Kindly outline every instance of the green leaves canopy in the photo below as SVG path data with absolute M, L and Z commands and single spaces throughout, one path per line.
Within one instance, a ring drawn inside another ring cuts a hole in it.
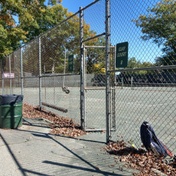
M 29 43 L 23 48 L 24 66 L 24 70 L 33 74 L 36 75 L 38 74 L 38 49 L 39 45 L 38 40 L 31 40 L 41 35 L 42 66 L 43 72 L 47 71 L 51 71 L 52 67 L 55 67 L 55 72 L 62 72 L 64 65 L 65 51 L 67 52 L 67 56 L 70 54 L 78 55 L 79 51 L 79 20 L 78 16 L 74 16 L 68 20 L 61 24 L 65 19 L 74 14 L 68 12 L 61 4 L 57 3 L 62 1 L 50 0 L 48 5 L 46 5 L 45 0 L 2 0 L 0 3 L 0 58 L 2 58 L 10 53 L 27 42 Z M 96 34 L 95 32 L 90 30 L 90 26 L 84 22 L 84 37 L 87 38 L 95 36 Z M 98 42 L 96 38 L 90 42 L 87 42 L 88 45 Z M 79 72 L 79 66 L 76 70 Z M 48 31 L 45 33 L 43 32 Z
M 148 11 L 148 15 L 140 15 L 138 19 L 135 22 L 137 26 L 142 28 L 142 33 L 145 34 L 141 37 L 145 40 L 153 40 L 153 42 L 159 45 L 163 45 L 163 52 L 167 55 L 174 57 L 174 56 L 176 52 L 176 1 L 174 0 L 162 0 L 156 4 L 155 7 L 149 9 Z
M 45 0 L 18 0 L 20 1 L 14 0 L 1 0 L 0 5 L 0 58 L 2 58 L 7 55 L 20 46 L 24 43 L 29 41 L 45 31 L 51 28 L 57 24 L 61 21 L 66 17 L 67 10 L 63 8 L 60 4 L 56 4 L 56 1 L 51 1 L 51 5 L 55 5 L 53 6 L 49 6 L 45 5 Z

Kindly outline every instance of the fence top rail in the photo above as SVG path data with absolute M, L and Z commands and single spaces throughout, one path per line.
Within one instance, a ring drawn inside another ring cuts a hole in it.
M 93 0 L 95 1 L 82 8 L 80 8 L 82 9 L 77 12 L 78 13 L 82 10 L 84 10 L 88 8 L 96 3 L 100 1 L 101 0 Z
M 168 69 L 166 70 L 170 69 L 168 70 L 172 69 L 176 69 L 176 65 L 168 65 L 164 66 L 160 66 L 148 67 L 134 68 L 129 68 L 119 69 L 121 68 L 113 70 L 109 70 L 108 72 L 129 72 L 133 71 L 148 70 L 164 70 Z
M 81 75 L 79 74 L 74 74 L 68 73 L 66 74 L 43 74 L 39 77 L 49 77 L 62 76 L 70 76 Z
M 84 45 L 85 48 L 106 48 L 106 46 L 99 46 L 91 45 L 93 46 Z M 110 48 L 115 48 L 115 46 L 110 46 Z
M 77 75 L 77 76 L 81 74 L 71 74 L 67 73 L 69 74 L 44 74 L 33 76 L 23 76 L 20 78 L 37 78 L 41 77 L 39 78 L 46 77 L 51 77 L 64 76 L 73 76 Z
M 104 33 L 97 35 L 93 37 L 88 38 L 82 41 L 83 43 L 91 40 L 102 36 L 105 35 L 105 31 Z

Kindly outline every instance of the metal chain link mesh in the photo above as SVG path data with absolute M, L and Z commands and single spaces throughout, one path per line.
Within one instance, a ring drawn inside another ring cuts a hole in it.
M 175 34 L 174 17 L 168 16 L 167 9 L 164 13 L 161 21 L 155 16 L 157 33 L 146 34 L 153 29 L 150 25 L 148 29 L 143 28 L 147 22 L 144 17 L 152 18 L 156 13 L 161 15 L 158 8 L 163 4 L 169 2 L 169 9 L 171 14 L 176 11 L 175 7 L 174 0 L 167 1 L 163 0 L 160 4 L 158 0 L 149 1 L 121 0 L 111 0 L 111 40 L 110 63 L 110 70 L 107 70 L 110 75 L 110 80 L 111 100 L 110 104 L 111 116 L 110 122 L 111 136 L 108 137 L 113 141 L 124 140 L 134 144 L 139 147 L 141 146 L 140 133 L 140 126 L 143 121 L 148 121 L 153 127 L 157 135 L 169 148 L 175 152 L 175 142 L 176 130 L 174 127 L 175 123 L 176 105 L 176 78 L 175 43 Z M 80 121 L 80 39 L 79 14 L 70 14 L 70 16 L 54 28 L 45 33 L 5 58 L 2 62 L 1 74 L 6 73 L 14 73 L 15 78 L 1 78 L 2 90 L 2 94 L 16 93 L 20 93 L 23 87 L 24 102 L 34 105 L 38 105 L 42 102 L 55 105 L 59 107 L 67 109 L 67 113 L 51 110 L 59 114 L 72 118 L 78 122 Z M 105 35 L 105 0 L 100 0 L 84 10 L 84 30 L 83 39 L 85 70 L 84 81 L 86 126 L 86 130 L 104 130 L 106 127 L 106 95 L 105 91 L 106 87 L 106 65 L 105 46 L 106 42 Z M 116 64 L 116 44 L 128 42 L 128 65 L 124 68 L 115 68 Z M 70 92 L 66 93 L 64 88 L 68 88 Z M 140 19 L 145 20 L 142 25 Z M 152 7 L 156 8 L 150 12 Z M 162 29 L 166 29 L 164 34 Z M 165 47 L 165 51 L 161 49 Z M 69 56 L 71 63 L 69 62 Z
M 22 48 L 22 56 L 23 80 L 23 88 L 24 98 L 24 102 L 33 105 L 39 105 L 39 77 L 38 79 L 39 73 L 39 39 L 37 38 L 30 42 Z
M 169 18 L 168 13 L 164 12 L 162 20 L 158 19 L 160 13 L 158 8 L 155 15 L 154 10 L 150 12 L 153 7 L 159 8 L 161 4 L 169 5 L 169 1 L 162 1 L 160 4 L 159 1 L 135 1 L 119 0 L 118 2 L 115 0 L 111 0 L 111 41 L 113 45 L 124 42 L 128 42 L 129 46 L 128 51 L 128 66 L 125 68 L 116 68 L 115 74 L 116 74 L 116 96 L 115 101 L 116 131 L 111 133 L 111 139 L 115 141 L 120 140 L 124 140 L 132 144 L 133 143 L 140 148 L 142 144 L 140 138 L 140 127 L 143 121 L 148 121 L 154 129 L 159 139 L 169 147 L 175 153 L 175 142 L 176 130 L 174 126 L 175 125 L 176 103 L 175 104 L 176 96 L 176 79 L 175 50 L 171 51 L 174 53 L 165 52 L 166 54 L 161 50 L 164 48 L 164 40 L 157 39 L 153 40 L 146 37 L 149 30 L 154 30 L 158 27 L 158 33 L 150 33 L 150 37 L 169 35 L 165 37 L 166 41 L 169 37 L 175 37 L 171 26 L 174 25 L 171 20 L 167 25 Z M 158 18 L 156 16 L 153 20 L 153 28 L 144 29 L 147 22 L 143 24 L 143 28 L 137 27 L 135 23 L 142 24 L 136 20 L 148 18 L 153 18 L 158 13 Z M 172 14 L 175 10 L 175 2 L 171 0 L 169 9 Z M 171 25 L 166 34 L 164 34 L 162 28 L 165 29 L 169 25 Z M 156 24 L 154 24 L 155 20 L 158 20 Z M 154 42 L 157 42 L 161 45 L 158 45 Z M 144 36 L 143 39 L 140 37 Z
M 94 131 L 105 130 L 106 126 L 105 115 L 106 117 L 105 106 L 106 101 L 105 98 L 105 88 L 106 84 L 105 65 L 105 30 L 104 26 L 105 22 L 104 16 L 105 12 L 105 5 L 104 1 L 99 1 L 99 2 L 88 8 L 89 9 L 84 10 L 84 19 L 89 22 L 90 28 L 94 31 L 95 31 L 93 35 L 88 36 L 84 33 L 84 40 L 85 40 L 84 44 L 85 48 L 84 52 L 85 68 L 85 110 L 86 129 L 87 131 L 91 130 Z M 94 38 L 94 37 L 100 35 L 99 37 Z M 87 39 L 91 39 L 87 41 L 86 42 Z
M 79 59 L 79 18 L 76 14 L 74 15 L 70 14 L 71 16 L 56 27 L 48 32 L 41 36 L 41 62 L 42 84 L 42 102 L 59 107 L 62 110 L 60 111 L 48 108 L 57 114 L 64 116 L 67 116 L 73 119 L 78 123 L 80 122 L 80 118 L 79 114 L 80 108 L 79 89 L 80 83 L 79 68 L 75 67 Z M 72 57 L 73 61 L 71 65 L 71 71 L 69 64 L 69 57 Z M 63 112 L 67 110 L 67 113 Z M 43 107 L 47 109 L 47 107 Z
M 9 56 L 2 60 L 1 61 L 1 67 L 2 65 L 1 73 L 2 77 L 1 80 L 2 90 L 2 94 L 12 94 L 13 90 L 14 91 L 20 94 L 21 90 L 17 88 L 21 86 L 21 80 L 20 63 L 20 51 L 18 50 L 13 53 L 9 55 Z

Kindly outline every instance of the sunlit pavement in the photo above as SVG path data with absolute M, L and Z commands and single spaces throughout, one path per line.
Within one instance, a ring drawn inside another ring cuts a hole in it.
M 110 155 L 104 150 L 105 144 L 100 138 L 104 139 L 103 133 L 91 133 L 76 139 L 65 137 L 53 135 L 49 134 L 50 129 L 49 128 L 30 125 L 23 125 L 18 129 L 0 129 L 1 138 L 0 141 L 0 154 L 1 158 L 0 163 L 0 171 L 2 176 L 29 176 L 33 175 L 52 176 L 76 176 L 85 175 L 89 176 L 102 175 L 122 175 L 131 175 L 134 170 L 130 170 L 126 168 L 120 163 L 115 162 L 114 158 L 115 156 Z

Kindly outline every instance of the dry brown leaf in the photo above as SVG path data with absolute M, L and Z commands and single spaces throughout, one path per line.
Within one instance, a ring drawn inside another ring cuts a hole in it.
M 158 176 L 158 173 L 167 175 L 171 176 L 175 176 L 176 174 L 176 167 L 174 166 L 169 165 L 164 162 L 163 163 L 163 158 L 159 158 L 153 155 L 153 154 L 142 149 L 138 149 L 138 150 L 131 147 L 129 147 L 123 142 L 125 141 L 120 141 L 116 142 L 110 142 L 105 148 L 106 151 L 111 154 L 116 155 L 115 159 L 117 160 L 117 158 L 120 162 L 124 162 L 129 164 L 124 166 L 135 168 L 141 172 L 137 174 L 133 174 L 136 176 Z
M 51 127 L 51 132 L 52 134 L 61 135 L 72 137 L 77 137 L 86 134 L 83 130 L 81 130 L 79 125 L 75 123 L 74 122 L 71 118 L 60 116 L 57 115 L 51 112 L 44 109 L 40 109 L 39 107 L 35 107 L 25 103 L 23 105 L 23 117 L 28 118 L 41 118 L 45 119 L 50 122 L 51 122 L 50 129 Z

